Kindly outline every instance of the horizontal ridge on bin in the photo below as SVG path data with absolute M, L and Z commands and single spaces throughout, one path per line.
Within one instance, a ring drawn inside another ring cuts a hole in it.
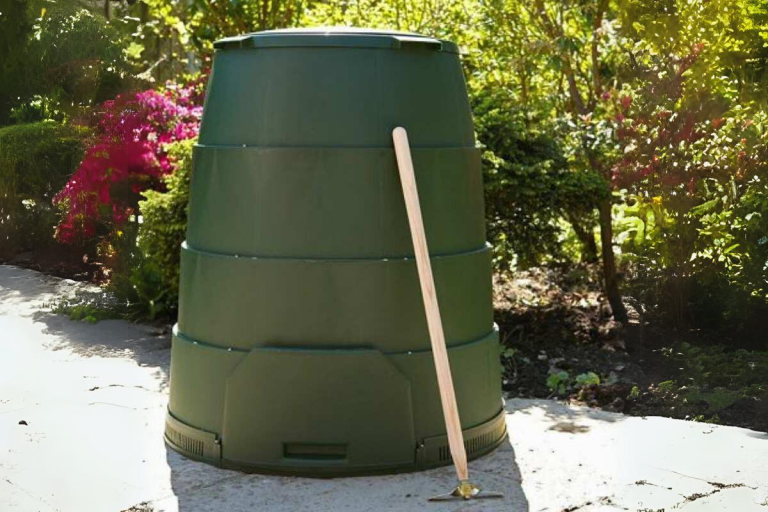
M 234 352 L 248 353 L 255 349 L 262 350 L 289 351 L 298 351 L 302 353 L 313 352 L 326 352 L 345 351 L 350 352 L 375 350 L 386 356 L 397 355 L 410 355 L 431 352 L 431 348 L 395 351 L 382 351 L 372 345 L 342 346 L 330 344 L 322 346 L 314 344 L 310 347 L 297 345 L 293 346 L 256 345 L 250 349 L 233 346 L 218 345 L 201 340 L 195 339 L 181 332 L 177 323 L 173 325 L 172 332 L 173 336 L 184 342 L 204 348 Z M 478 338 L 456 342 L 448 340 L 448 350 L 459 349 L 486 342 L 490 338 L 498 335 L 498 326 L 494 323 L 492 329 Z
M 193 247 L 185 240 L 180 248 L 201 254 L 205 256 L 220 258 L 247 259 L 266 261 L 272 260 L 279 261 L 291 261 L 313 263 L 333 262 L 334 263 L 346 262 L 353 263 L 364 263 L 369 262 L 374 263 L 390 261 L 412 261 L 415 263 L 415 255 L 405 256 L 369 257 L 351 258 L 353 257 L 333 258 L 327 258 L 280 256 L 263 256 L 251 254 L 235 254 L 212 251 Z M 483 246 L 472 250 L 440 254 L 430 253 L 430 260 L 465 256 L 484 252 L 492 250 L 491 243 L 485 242 Z
M 215 51 L 258 50 L 285 48 L 338 48 L 388 50 L 401 50 L 416 49 L 458 54 L 460 49 L 455 43 L 410 32 L 394 31 L 379 31 L 331 27 L 322 28 L 307 29 L 302 28 L 261 31 L 220 39 L 214 42 Z
M 341 150 L 358 149 L 363 150 L 367 149 L 376 150 L 391 150 L 394 155 L 394 147 L 391 145 L 358 145 L 352 144 L 348 145 L 338 144 L 296 145 L 287 144 L 283 145 L 239 144 L 222 144 L 196 143 L 193 147 L 201 149 L 249 149 L 272 150 L 319 150 L 323 149 L 334 150 L 336 149 Z M 449 144 L 443 145 L 428 145 L 410 144 L 411 150 L 477 150 L 479 153 L 482 149 L 475 145 L 453 145 Z

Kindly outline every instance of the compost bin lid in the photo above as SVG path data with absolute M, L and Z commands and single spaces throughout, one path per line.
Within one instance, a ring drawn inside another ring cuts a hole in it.
M 405 32 L 342 27 L 321 27 L 313 28 L 270 30 L 221 39 L 214 43 L 214 48 L 218 50 L 235 49 L 297 47 L 346 47 L 369 48 L 398 49 L 416 49 L 458 53 L 458 46 L 452 42 L 433 38 L 414 33 Z

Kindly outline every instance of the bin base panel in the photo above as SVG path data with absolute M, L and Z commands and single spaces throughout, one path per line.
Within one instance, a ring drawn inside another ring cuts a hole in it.
M 365 344 L 357 347 L 255 346 L 249 349 L 224 348 L 193 340 L 175 328 L 172 345 L 171 389 L 165 435 L 166 442 L 174 449 L 190 457 L 224 467 L 253 471 L 313 476 L 351 475 L 419 470 L 451 463 L 432 353 L 428 350 L 387 353 Z M 494 329 L 480 339 L 450 346 L 448 352 L 468 456 L 477 457 L 497 447 L 506 436 L 503 405 L 500 395 L 498 330 Z
M 446 435 L 425 438 L 413 451 L 414 457 L 412 462 L 388 465 L 371 465 L 351 467 L 310 467 L 303 465 L 294 466 L 289 463 L 275 464 L 229 460 L 221 457 L 221 439 L 215 434 L 194 428 L 181 422 L 168 412 L 164 439 L 167 445 L 172 449 L 188 458 L 222 468 L 252 473 L 324 478 L 401 473 L 418 471 L 450 465 L 452 461 Z M 465 446 L 470 461 L 492 452 L 502 444 L 507 437 L 505 412 L 503 408 L 495 417 L 480 425 L 463 431 Z

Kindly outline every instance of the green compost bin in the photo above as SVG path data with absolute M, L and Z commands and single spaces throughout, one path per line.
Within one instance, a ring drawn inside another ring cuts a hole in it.
M 170 399 L 164 439 L 174 450 L 208 463 L 250 471 L 323 476 L 417 470 L 451 463 L 411 239 L 391 137 L 392 128 L 402 126 L 408 130 L 468 457 L 478 457 L 499 445 L 506 435 L 501 396 L 498 332 L 493 322 L 490 248 L 485 240 L 482 176 L 464 80 L 456 44 L 413 34 L 344 29 L 269 31 L 218 40 L 194 162 L 186 243 L 182 245 L 179 318 L 173 334 Z

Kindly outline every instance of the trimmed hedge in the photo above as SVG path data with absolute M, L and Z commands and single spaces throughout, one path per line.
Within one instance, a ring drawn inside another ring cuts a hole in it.
M 20 251 L 37 249 L 53 243 L 54 227 L 57 221 L 56 212 L 51 203 L 52 196 L 62 188 L 79 164 L 84 150 L 85 129 L 66 126 L 50 121 L 36 123 L 13 125 L 0 128 L 0 257 L 7 258 Z

